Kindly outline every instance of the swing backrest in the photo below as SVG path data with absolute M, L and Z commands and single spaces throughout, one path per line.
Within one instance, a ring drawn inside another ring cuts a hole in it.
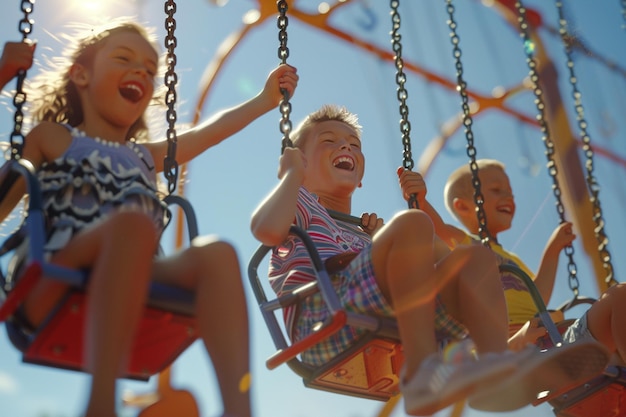
M 306 387 L 348 395 L 385 401 L 398 394 L 399 372 L 404 359 L 395 320 L 358 314 L 346 311 L 341 305 L 333 287 L 330 276 L 315 247 L 313 242 L 306 232 L 297 226 L 291 226 L 290 233 L 304 242 L 316 274 L 316 280 L 301 286 L 290 293 L 270 299 L 266 295 L 263 282 L 259 277 L 258 268 L 268 253 L 272 251 L 272 247 L 261 245 L 250 259 L 248 270 L 248 276 L 261 312 L 277 350 L 266 362 L 267 368 L 272 369 L 285 363 L 298 375 L 302 378 Z M 320 327 L 304 338 L 292 343 L 277 316 L 286 307 L 296 305 L 315 293 L 320 293 L 330 313 L 330 319 Z M 366 330 L 363 336 L 351 347 L 321 366 L 312 366 L 301 361 L 298 355 L 337 332 L 346 324 Z
M 3 258 L 12 256 L 14 251 L 27 235 L 27 256 L 18 278 L 8 276 L 3 272 L 0 293 L 0 322 L 4 321 L 11 341 L 23 354 L 23 361 L 65 369 L 84 370 L 83 349 L 84 316 L 87 300 L 85 292 L 89 272 L 59 267 L 50 263 L 44 258 L 45 221 L 39 184 L 32 167 L 27 161 L 21 159 L 6 162 L 0 170 L 0 202 L 4 199 L 11 186 L 20 176 L 25 180 L 28 197 L 27 215 L 22 229 L 7 239 L 0 249 L 0 254 Z M 145 380 L 169 366 L 197 337 L 194 313 L 194 295 L 189 291 L 166 285 L 153 283 L 150 288 L 148 302 L 136 336 L 133 350 L 125 377 Z M 37 329 L 31 328 L 20 315 L 20 307 L 25 297 L 43 276 L 68 284 L 70 289 L 63 299 Z M 166 203 L 180 206 L 185 214 L 190 240 L 197 236 L 197 221 L 191 205 L 183 197 L 171 195 L 166 198 Z

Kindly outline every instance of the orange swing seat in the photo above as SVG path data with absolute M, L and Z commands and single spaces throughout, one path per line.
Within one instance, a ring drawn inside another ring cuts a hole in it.
M 277 350 L 266 362 L 268 368 L 273 369 L 285 362 L 298 375 L 302 378 L 306 387 L 347 395 L 384 401 L 399 394 L 399 374 L 404 358 L 395 320 L 385 318 L 368 316 L 347 311 L 341 306 L 328 272 L 308 234 L 299 227 L 292 226 L 289 232 L 303 241 L 308 252 L 316 273 L 316 281 L 305 284 L 292 292 L 273 299 L 268 299 L 258 274 L 258 267 L 272 248 L 264 245 L 260 246 L 249 261 L 248 276 L 261 312 Z M 309 335 L 289 345 L 286 332 L 276 316 L 277 311 L 290 306 L 298 304 L 308 297 L 319 292 L 331 313 L 330 319 Z M 304 363 L 298 358 L 299 354 L 340 330 L 345 325 L 355 326 L 366 330 L 363 336 L 351 347 L 321 366 L 314 366 Z

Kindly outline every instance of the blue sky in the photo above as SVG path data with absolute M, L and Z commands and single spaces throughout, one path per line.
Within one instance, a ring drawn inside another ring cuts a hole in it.
M 289 62 L 299 69 L 300 83 L 292 102 L 294 123 L 324 103 L 343 104 L 359 115 L 364 128 L 363 145 L 367 163 L 363 187 L 355 193 L 352 213 L 375 212 L 386 220 L 406 206 L 398 190 L 395 169 L 402 164 L 402 149 L 393 65 L 347 42 L 292 18 L 289 22 Z M 626 68 L 625 35 L 619 0 L 565 2 L 571 26 L 594 53 L 591 57 L 576 53 L 577 74 L 593 143 L 607 150 L 614 159 L 596 155 L 596 175 L 602 188 L 600 194 L 617 280 L 626 269 L 626 260 L 619 252 L 626 244 L 626 220 L 622 208 L 626 203 L 625 169 L 626 149 L 626 77 L 606 68 L 596 57 L 603 56 Z M 201 234 L 219 234 L 237 246 L 243 272 L 257 244 L 249 231 L 249 216 L 256 205 L 275 184 L 281 137 L 278 110 L 262 117 L 233 137 L 189 163 L 186 193 L 196 210 Z M 498 158 L 507 165 L 519 208 L 512 229 L 500 236 L 500 241 L 536 270 L 544 244 L 558 222 L 539 131 L 494 108 L 474 119 L 473 131 L 479 158 Z M 274 349 L 250 290 L 248 294 L 253 344 L 254 407 L 257 416 L 292 417 L 376 417 L 382 403 L 304 389 L 298 377 L 284 366 L 269 372 L 263 363 Z M 496 87 L 510 88 L 519 84 L 528 73 L 519 37 L 494 10 L 477 1 L 456 1 L 465 79 L 471 89 L 488 97 Z M 221 7 L 205 0 L 179 1 L 177 17 L 179 92 L 179 122 L 190 123 L 198 100 L 203 72 L 226 37 L 243 27 L 242 17 L 258 3 L 251 0 L 231 1 Z M 0 414 L 13 417 L 78 417 L 83 406 L 87 380 L 85 375 L 21 363 L 20 357 L 0 330 Z M 103 9 L 87 9 L 99 2 L 39 0 L 35 5 L 33 38 L 38 40 L 36 72 L 46 59 L 56 56 L 64 46 L 61 36 L 73 22 L 90 23 L 109 17 L 132 16 L 154 28 L 163 38 L 163 2 L 150 0 L 101 1 Z M 202 118 L 249 98 L 262 87 L 268 72 L 277 64 L 277 28 L 272 18 L 249 32 L 224 63 L 202 109 Z M 404 61 L 413 63 L 454 82 L 454 67 L 446 22 L 445 1 L 404 1 L 401 7 Z M 407 86 L 413 157 L 416 163 L 441 126 L 460 112 L 460 100 L 457 92 L 426 82 L 423 77 L 408 72 Z M 352 2 L 333 15 L 329 24 L 390 52 L 389 32 L 391 26 L 387 2 L 364 0 Z M 220 408 L 212 370 L 200 344 L 196 343 L 172 366 L 174 385 L 193 391 L 205 416 L 218 415 Z M 442 203 L 443 185 L 450 171 L 467 162 L 464 134 L 456 131 L 433 161 L 427 176 L 430 202 L 452 223 Z M 559 40 L 545 30 L 539 32 L 560 74 L 559 83 L 571 126 L 576 126 Z M 583 295 L 597 295 L 587 257 L 577 241 L 574 251 Z M 0 28 L 2 40 L 18 40 L 18 4 L 4 7 Z M 550 307 L 555 307 L 571 297 L 563 258 Z M 538 9 L 548 26 L 557 26 L 555 6 L 546 0 L 528 0 L 525 6 Z M 517 94 L 508 102 L 512 108 L 534 118 L 533 96 L 529 91 Z M 11 100 L 2 97 L 0 135 L 7 138 L 12 123 Z M 145 383 L 120 381 L 120 391 L 144 392 L 154 390 L 155 380 Z M 548 405 L 507 414 L 511 416 L 552 416 Z M 298 7 L 316 14 L 317 1 L 299 0 Z M 465 410 L 466 417 L 494 415 Z M 136 416 L 136 409 L 123 410 L 122 417 Z M 400 406 L 392 416 L 404 416 Z

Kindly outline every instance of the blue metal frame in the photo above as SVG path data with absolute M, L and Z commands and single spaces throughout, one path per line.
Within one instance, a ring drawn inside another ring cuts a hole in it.
M 74 289 L 69 291 L 83 291 L 86 287 L 89 272 L 57 266 L 46 261 L 44 254 L 45 234 L 45 216 L 40 187 L 32 164 L 24 159 L 7 161 L 0 169 L 0 202 L 6 197 L 9 191 L 20 177 L 24 179 L 28 198 L 27 216 L 24 222 L 25 235 L 22 230 L 15 233 L 22 233 L 22 238 L 28 237 L 28 249 L 25 265 L 36 263 L 41 266 L 41 276 L 62 281 Z M 195 294 L 188 290 L 159 283 L 152 283 L 149 290 L 147 306 L 178 315 L 191 317 L 195 315 Z M 10 340 L 20 351 L 25 352 L 35 339 L 37 334 L 12 315 L 5 323 Z M 180 195 L 169 195 L 163 200 L 166 204 L 180 206 L 185 216 L 190 241 L 198 236 L 198 227 L 196 215 L 190 203 Z M 7 297 L 18 283 L 13 282 L 3 273 L 0 277 L 0 308 L 3 306 Z M 0 256 L 11 256 L 11 247 L 4 248 L 8 245 L 15 246 L 18 239 L 11 235 L 0 249 Z

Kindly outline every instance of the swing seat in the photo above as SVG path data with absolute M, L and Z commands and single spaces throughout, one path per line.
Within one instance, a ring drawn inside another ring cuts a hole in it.
M 577 386 L 568 388 L 556 393 L 550 393 L 546 396 L 540 397 L 535 405 L 547 401 L 553 408 L 554 414 L 558 417 L 586 417 L 591 415 L 601 417 L 626 417 L 626 368 L 621 364 L 610 364 L 602 373 Z M 576 297 L 560 306 L 557 310 L 563 313 L 572 308 L 584 304 L 591 304 L 596 301 L 593 297 Z M 555 324 L 562 335 L 575 320 L 569 319 Z M 540 347 L 551 347 L 552 343 L 550 339 L 544 336 L 538 340 Z
M 71 370 L 84 371 L 83 339 L 85 312 L 88 300 L 86 294 L 79 290 L 71 290 L 35 333 L 26 332 L 18 321 L 8 321 L 6 325 L 10 340 L 23 354 L 23 362 Z M 174 361 L 196 339 L 195 320 L 193 316 L 152 307 L 146 307 L 138 328 L 130 360 L 125 374 L 126 378 L 146 381 L 153 375 L 162 371 Z
M 566 392 L 545 398 L 553 408 L 554 414 L 558 417 L 586 417 L 590 416 L 607 417 L 621 417 L 626 416 L 626 370 L 622 367 L 609 365 L 602 374 Z
M 395 319 L 368 316 L 347 311 L 343 309 L 336 294 L 328 272 L 308 234 L 299 227 L 291 226 L 290 233 L 302 240 L 307 249 L 316 273 L 316 281 L 305 284 L 290 293 L 268 300 L 258 273 L 258 267 L 272 248 L 264 245 L 260 246 L 249 261 L 248 276 L 265 322 L 277 350 L 266 362 L 268 368 L 273 369 L 285 362 L 298 375 L 302 378 L 305 386 L 310 388 L 358 397 L 386 401 L 399 393 L 399 375 L 404 359 Z M 319 292 L 330 312 L 330 318 L 317 329 L 307 336 L 291 344 L 287 344 L 288 337 L 276 314 L 279 309 L 298 304 L 308 297 Z M 326 363 L 320 366 L 313 366 L 302 362 L 297 355 L 340 330 L 345 324 L 364 329 L 365 333 L 355 344 Z
M 611 417 L 626 416 L 626 397 L 624 391 L 626 384 L 626 368 L 615 365 L 609 365 L 603 372 L 583 383 L 575 386 L 566 387 L 556 392 L 540 393 L 532 405 L 536 406 L 547 401 L 553 407 L 553 411 L 557 417 L 586 417 L 590 416 L 605 417 Z M 539 312 L 539 317 L 549 333 L 538 341 L 539 348 L 551 348 L 563 342 L 562 335 L 573 320 L 565 320 L 555 324 L 531 278 L 523 270 L 508 264 L 502 264 L 499 271 L 511 273 L 522 279 L 528 288 Z M 590 304 L 594 302 L 594 298 L 584 297 L 577 297 L 556 309 L 563 314 L 569 309 L 584 303 Z M 592 357 L 585 360 L 593 360 Z
M 3 180 L 0 184 L 0 201 L 20 175 L 25 181 L 29 198 L 27 214 L 24 227 L 8 238 L 0 249 L 0 256 L 10 256 L 28 235 L 28 256 L 19 279 L 8 280 L 3 272 L 0 292 L 0 322 L 4 321 L 9 338 L 15 347 L 22 352 L 24 362 L 71 370 L 86 371 L 84 362 L 83 339 L 85 312 L 88 300 L 85 291 L 88 276 L 87 272 L 63 268 L 44 261 L 43 246 L 45 241 L 44 216 L 39 185 L 31 164 L 26 160 L 11 161 L 4 164 L 0 170 Z M 146 380 L 168 366 L 197 339 L 196 325 L 194 315 L 194 296 L 190 291 L 153 282 L 149 291 L 148 301 L 138 328 L 128 366 L 124 376 L 131 379 Z M 28 326 L 21 317 L 19 308 L 22 301 L 42 276 L 62 281 L 71 287 L 62 300 L 36 330 Z M 165 200 L 167 204 L 179 205 L 186 217 L 190 240 L 197 236 L 197 222 L 192 208 L 188 201 L 179 196 L 168 196 Z
M 346 352 L 328 363 L 314 370 L 309 378 L 304 379 L 305 386 L 311 388 L 361 397 L 386 401 L 399 394 L 399 374 L 404 358 L 401 344 L 397 341 L 378 338 L 368 338 L 363 340 Z

